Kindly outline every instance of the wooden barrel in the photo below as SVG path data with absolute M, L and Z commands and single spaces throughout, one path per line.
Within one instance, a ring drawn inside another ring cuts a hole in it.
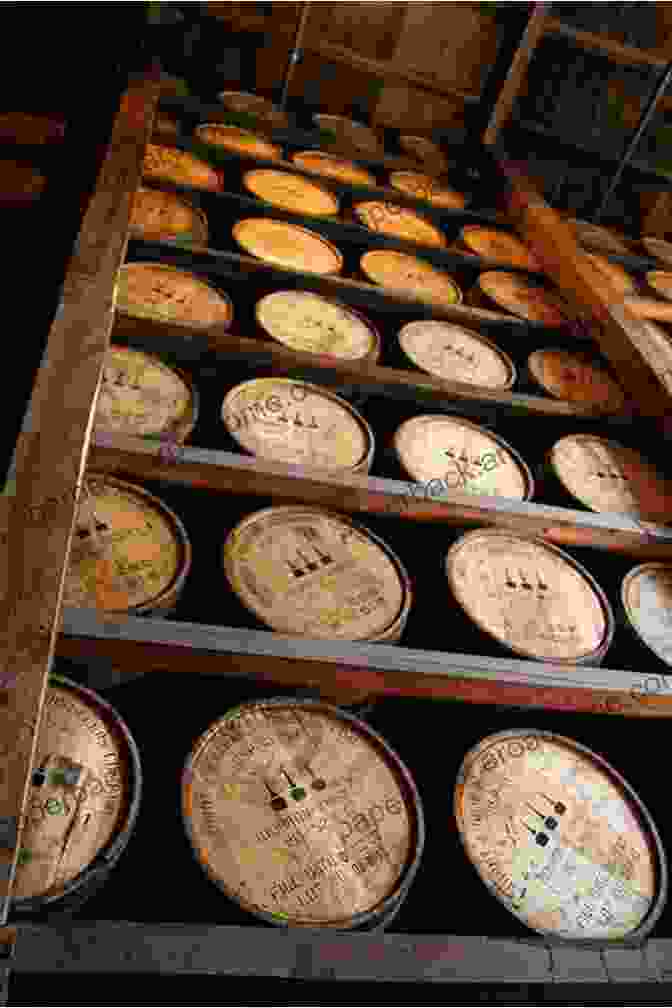
M 385 543 L 368 530 L 344 516 L 308 506 L 269 507 L 249 515 L 232 530 L 225 543 L 223 552 L 225 573 L 232 588 L 247 609 L 272 630 L 289 635 L 317 639 L 378 641 L 392 643 L 400 640 L 410 610 L 412 595 L 409 578 L 401 562 Z
M 625 402 L 625 395 L 621 387 L 611 375 L 588 355 L 577 352 L 570 353 L 561 349 L 535 350 L 527 360 L 528 377 L 543 391 L 559 399 L 584 405 L 593 405 L 610 413 L 619 413 Z
M 512 655 L 529 659 L 565 664 L 599 664 L 609 648 L 615 629 L 615 619 L 605 594 L 587 571 L 563 551 L 540 540 L 522 537 L 502 530 L 480 529 L 464 534 L 449 550 L 446 559 L 446 571 L 450 590 L 454 599 L 475 626 Z
M 653 292 L 660 297 L 666 300 L 672 300 L 672 272 L 666 271 L 650 271 L 646 273 L 646 282 Z
M 157 143 L 162 144 L 172 144 L 179 139 L 180 133 L 180 127 L 177 121 L 164 115 L 160 115 L 154 122 L 152 134 L 152 140 Z
M 404 472 L 416 481 L 427 485 L 428 492 L 449 494 L 453 492 L 505 497 L 518 500 L 530 500 L 535 490 L 532 475 L 524 461 L 506 441 L 483 428 L 460 417 L 440 414 L 413 416 L 400 425 L 393 438 L 393 446 L 398 461 Z
M 198 126 L 195 131 L 195 137 L 202 143 L 249 157 L 270 160 L 281 160 L 283 152 L 281 147 L 251 132 L 235 126 L 213 123 L 205 123 Z
M 466 855 L 493 896 L 527 927 L 550 938 L 577 941 L 641 940 L 650 933 L 663 911 L 667 893 L 667 866 L 664 848 L 652 818 L 633 789 L 603 758 L 573 740 L 545 731 L 531 729 L 500 732 L 485 738 L 469 751 L 460 767 L 454 794 L 454 814 Z
M 459 240 L 455 247 L 459 251 L 472 255 L 477 255 L 486 260 L 508 266 L 531 270 L 539 270 L 539 264 L 533 255 L 519 239 L 506 232 L 476 225 L 471 225 L 461 228 Z
M 183 443 L 193 431 L 198 417 L 198 389 L 186 374 L 168 366 L 158 357 L 120 346 L 111 345 L 107 352 L 103 369 L 102 382 L 97 402 L 94 424 L 94 432 L 120 433 L 135 436 L 158 435 L 170 435 L 175 442 Z
M 440 248 L 444 248 L 448 245 L 445 235 L 429 220 L 412 210 L 389 202 L 368 201 L 354 204 L 352 211 L 353 219 L 358 223 L 375 232 L 419 244 Z
M 447 209 L 463 209 L 466 204 L 466 196 L 444 184 L 438 182 L 431 176 L 417 172 L 405 171 L 395 171 L 390 174 L 389 180 L 392 187 L 403 193 L 416 199 L 424 200 L 434 206 Z
M 227 431 L 239 446 L 251 454 L 272 461 L 314 469 L 368 474 L 374 455 L 374 435 L 367 422 L 349 404 L 326 389 L 301 381 L 278 377 L 253 379 L 236 386 L 225 395 L 221 411 L 222 419 Z
M 374 363 L 379 359 L 381 351 L 381 335 L 370 321 L 349 306 L 309 291 L 274 291 L 258 301 L 255 310 L 256 320 L 265 333 L 274 340 L 294 350 L 332 356 L 344 360 L 366 360 Z
M 454 280 L 446 273 L 434 267 L 426 261 L 397 251 L 385 249 L 377 249 L 365 253 L 360 260 L 360 270 L 367 281 L 380 285 L 392 291 L 397 291 L 407 296 L 411 296 L 430 304 L 434 303 L 440 306 L 460 304 L 462 300 L 462 292 Z
M 113 709 L 94 692 L 60 676 L 50 676 L 42 720 L 38 734 L 33 773 L 10 913 L 11 918 L 36 917 L 56 911 L 72 912 L 84 903 L 105 881 L 125 849 L 134 830 L 141 798 L 142 780 L 139 753 L 127 726 Z M 0 720 L 10 715 L 0 713 Z
M 313 117 L 314 124 L 320 129 L 330 131 L 336 134 L 337 141 L 341 141 L 348 145 L 378 156 L 382 153 L 377 136 L 371 129 L 363 124 L 341 116 L 326 114 L 318 114 Z
M 511 389 L 516 382 L 516 369 L 509 357 L 492 342 L 479 334 L 456 324 L 435 320 L 423 320 L 409 323 L 400 330 L 397 337 L 400 348 L 407 362 L 436 377 L 452 381 L 457 381 L 494 389 Z
M 553 445 L 548 458 L 551 473 L 572 498 L 593 511 L 629 515 L 633 517 L 663 523 L 670 522 L 672 515 L 672 482 L 667 479 L 638 452 L 619 443 L 589 434 L 574 434 L 562 438 Z
M 399 140 L 399 145 L 405 152 L 439 173 L 445 172 L 448 168 L 448 162 L 440 148 L 426 137 L 410 135 L 400 135 Z
M 191 326 L 228 327 L 233 319 L 233 305 L 229 296 L 215 289 L 199 277 L 166 264 L 150 262 L 138 262 L 124 265 L 120 269 L 116 293 L 116 311 L 139 318 L 146 318 Z
M 501 312 L 503 310 L 528 321 L 556 327 L 565 324 L 568 318 L 561 310 L 562 300 L 557 294 L 538 285 L 530 284 L 520 276 L 499 271 L 490 271 L 479 275 L 475 285 L 468 292 L 466 303 L 472 306 Z
M 661 262 L 667 267 L 672 265 L 672 243 L 659 238 L 645 236 L 640 240 L 647 254 Z
M 624 241 L 612 231 L 602 226 L 576 219 L 572 219 L 567 222 L 574 232 L 577 242 L 585 248 L 592 251 L 622 255 L 627 255 L 631 253 Z
M 262 125 L 275 129 L 285 129 L 289 125 L 287 117 L 283 111 L 269 100 L 259 95 L 246 92 L 222 91 L 217 96 L 218 101 L 228 109 L 236 113 L 243 113 L 257 118 Z
M 292 154 L 291 160 L 299 168 L 305 171 L 330 178 L 350 185 L 375 187 L 377 185 L 376 178 L 364 168 L 354 162 L 320 151 L 303 151 Z
M 268 218 L 246 218 L 238 221 L 233 227 L 232 234 L 236 242 L 249 254 L 283 268 L 304 272 L 311 272 L 326 275 L 341 273 L 344 261 L 342 253 L 330 242 L 319 234 L 307 228 Z
M 241 705 L 217 721 L 200 737 L 187 760 L 182 781 L 182 807 L 185 826 L 195 854 L 210 879 L 245 910 L 266 923 L 278 926 L 366 930 L 384 927 L 397 912 L 412 883 L 422 858 L 425 830 L 421 800 L 410 773 L 390 746 L 363 721 L 324 703 L 277 698 Z
M 64 605 L 96 609 L 102 613 L 116 616 L 166 615 L 175 607 L 190 568 L 191 548 L 187 534 L 179 518 L 158 499 L 141 488 L 105 475 L 89 474 L 84 484 L 78 510 L 64 592 Z
M 631 276 L 620 266 L 612 262 L 603 255 L 596 253 L 585 253 L 585 259 L 596 271 L 598 282 L 606 283 L 608 292 L 612 289 L 622 295 L 634 294 L 637 290 L 637 284 Z
M 295 175 L 285 171 L 277 171 L 269 169 L 256 169 L 243 174 L 243 183 L 246 189 L 259 199 L 293 213 L 312 216 L 335 216 L 339 211 L 339 202 L 337 197 L 326 188 L 299 175 Z
M 672 565 L 662 563 L 651 562 L 636 567 L 625 576 L 621 588 L 621 602 L 626 624 L 647 647 L 667 666 L 672 666 Z
M 172 147 L 148 143 L 143 160 L 143 179 L 153 182 L 170 182 L 180 185 L 220 192 L 224 187 L 224 181 L 221 174 L 204 161 L 185 151 Z
M 641 319 L 640 325 L 631 329 L 629 338 L 639 350 L 668 392 L 672 396 L 672 339 L 663 327 L 649 320 Z
M 209 235 L 207 219 L 204 213 L 187 200 L 170 193 L 152 188 L 140 187 L 135 196 L 132 207 L 129 231 L 131 237 L 149 241 L 174 240 L 190 241 L 198 244 L 207 245 Z

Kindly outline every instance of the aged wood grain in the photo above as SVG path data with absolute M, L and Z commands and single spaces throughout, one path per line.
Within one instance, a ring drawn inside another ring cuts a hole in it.
M 90 611 L 71 609 L 64 612 L 63 632 L 58 643 L 58 654 L 81 661 L 106 660 L 114 666 L 138 670 L 138 676 L 151 670 L 184 674 L 187 653 L 189 674 L 242 677 L 289 686 L 302 686 L 331 693 L 352 689 L 374 696 L 414 696 L 429 699 L 448 699 L 464 702 L 638 717 L 672 718 L 672 688 L 663 676 L 651 676 L 620 670 L 585 667 L 570 667 L 539 662 L 416 650 L 396 645 L 306 640 L 267 632 L 156 620 L 134 619 L 114 624 L 96 618 Z
M 158 90 L 156 74 L 130 84 L 121 101 L 95 193 L 88 206 L 64 283 L 62 299 L 48 338 L 47 352 L 37 375 L 30 405 L 30 426 L 19 437 L 15 453 L 16 485 L 12 493 L 0 499 L 4 512 L 2 526 L 6 531 L 3 553 L 6 582 L 0 604 L 0 674 L 13 687 L 2 691 L 11 709 L 11 738 L 3 738 L 3 787 L 0 793 L 0 818 L 19 818 L 24 807 L 50 663 L 54 652 L 64 570 L 67 560 L 90 426 L 90 418 L 99 383 L 101 367 L 112 324 L 114 289 L 119 267 L 123 259 L 132 198 L 139 180 L 143 149 L 151 127 Z M 13 882 L 14 858 L 21 837 L 13 847 L 0 850 L 0 896 L 4 921 Z
M 272 368 L 275 374 L 296 375 L 299 371 L 306 372 L 320 380 L 353 383 L 394 399 L 408 399 L 430 405 L 465 399 L 548 416 L 589 417 L 600 415 L 598 410 L 588 406 L 532 395 L 516 393 L 436 378 L 419 371 L 403 370 L 362 361 L 354 361 L 293 350 L 271 341 L 241 337 L 221 327 L 213 327 L 205 333 L 194 327 L 155 320 L 138 319 L 117 313 L 113 335 L 114 342 L 160 346 L 161 341 L 169 340 L 173 346 L 180 340 L 203 340 L 206 346 L 223 358 L 245 360 L 254 365 Z
M 317 505 L 338 511 L 385 515 L 412 520 L 438 522 L 459 527 L 492 525 L 527 535 L 534 535 L 561 546 L 589 546 L 640 559 L 672 560 L 672 530 L 617 515 L 601 515 L 498 497 L 475 496 L 446 490 L 436 479 L 424 484 L 342 473 L 312 472 L 300 466 L 290 466 L 229 452 L 161 445 L 154 441 L 122 435 L 100 434 L 94 438 L 88 460 L 92 469 L 98 472 L 119 473 L 142 480 L 160 480 L 219 492 L 273 497 L 278 500 Z
M 546 9 L 551 5 L 542 3 L 537 3 L 527 26 L 519 47 L 515 55 L 505 82 L 499 95 L 483 138 L 485 144 L 494 144 L 510 118 L 517 97 L 525 81 L 529 65 L 536 47 L 546 32 Z
M 641 415 L 669 421 L 671 401 L 661 382 L 636 345 L 646 340 L 642 322 L 623 301 L 623 297 L 607 278 L 597 277 L 586 258 L 581 255 L 570 226 L 535 192 L 518 165 L 502 162 L 502 167 L 511 184 L 512 190 L 508 205 L 510 217 L 543 266 L 546 273 L 575 304 L 578 310 L 588 311 L 596 323 L 595 336 L 604 355 L 609 359 L 617 376 L 635 404 L 636 411 Z

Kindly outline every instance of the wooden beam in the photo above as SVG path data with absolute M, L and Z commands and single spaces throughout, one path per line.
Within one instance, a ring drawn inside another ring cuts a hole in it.
M 91 663 L 91 676 L 96 677 L 95 660 L 126 669 L 136 669 L 138 677 L 149 671 L 248 678 L 288 686 L 309 687 L 333 695 L 340 691 L 366 693 L 372 696 L 405 696 L 563 711 L 659 718 L 672 718 L 672 688 L 665 676 L 606 669 L 410 649 L 404 646 L 338 641 L 314 641 L 267 632 L 169 621 L 131 618 L 115 623 L 98 618 L 91 610 L 66 609 L 57 651 L 63 657 Z
M 6 919 L 21 831 L 20 824 L 27 795 L 49 668 L 53 656 L 62 589 L 90 429 L 90 420 L 113 319 L 113 294 L 119 266 L 123 260 L 132 199 L 140 178 L 143 150 L 151 128 L 158 91 L 158 74 L 131 84 L 122 99 L 95 193 L 89 204 L 64 283 L 62 299 L 48 337 L 47 350 L 34 385 L 26 428 L 18 438 L 15 456 L 15 481 L 0 499 L 3 573 L 5 577 L 0 605 L 0 706 L 4 707 L 1 761 L 0 820 L 17 828 L 5 831 L 9 841 L 0 850 L 0 898 Z
M 534 50 L 546 31 L 546 10 L 548 4 L 536 3 L 534 12 L 530 18 L 519 47 L 513 60 L 506 80 L 498 98 L 483 139 L 486 144 L 495 144 L 500 133 L 510 119 L 515 101 L 523 85 Z
M 275 374 L 310 376 L 313 380 L 358 385 L 374 394 L 436 406 L 462 400 L 489 404 L 512 410 L 547 416 L 574 418 L 591 418 L 603 415 L 596 408 L 541 396 L 522 394 L 436 378 L 418 371 L 398 369 L 362 361 L 355 361 L 297 351 L 268 340 L 244 338 L 222 328 L 214 327 L 205 333 L 195 327 L 154 320 L 138 319 L 118 312 L 113 332 L 113 342 L 127 343 L 149 351 L 161 346 L 177 346 L 182 339 L 188 347 L 204 346 L 222 358 L 247 362 L 252 366 L 272 369 Z
M 600 51 L 604 53 L 614 62 L 626 66 L 644 65 L 663 69 L 667 64 L 668 60 L 652 51 L 648 51 L 634 46 L 622 44 L 603 35 L 575 29 L 565 24 L 557 18 L 549 17 L 546 20 L 546 31 L 550 34 L 556 34 L 569 39 L 581 48 L 591 51 Z
M 580 248 L 570 227 L 535 191 L 518 164 L 511 162 L 501 162 L 501 166 L 511 185 L 511 192 L 507 204 L 509 216 L 542 265 L 546 273 L 576 306 L 578 311 L 594 320 L 593 335 L 641 416 L 658 418 L 663 429 L 667 429 L 672 411 L 672 402 L 652 366 L 638 348 L 640 344 L 647 344 L 644 324 L 626 304 L 621 293 L 602 274 L 598 277 Z
M 277 500 L 309 504 L 339 511 L 443 523 L 457 527 L 492 526 L 538 537 L 560 546 L 598 548 L 644 561 L 654 559 L 672 561 L 672 530 L 617 515 L 602 515 L 533 503 L 447 491 L 433 482 L 425 484 L 358 475 L 311 471 L 299 466 L 289 466 L 235 453 L 161 444 L 152 440 L 112 434 L 98 434 L 93 440 L 89 461 L 92 471 L 115 473 L 141 480 L 157 480 L 223 493 L 270 496 Z

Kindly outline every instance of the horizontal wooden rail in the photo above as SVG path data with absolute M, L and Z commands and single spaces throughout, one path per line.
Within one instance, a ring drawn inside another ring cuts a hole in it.
M 101 688 L 140 677 L 150 671 L 248 678 L 283 686 L 322 689 L 331 696 L 341 690 L 383 697 L 404 696 L 563 711 L 660 718 L 672 718 L 672 686 L 667 677 L 595 667 L 569 667 L 555 664 L 413 649 L 396 645 L 335 641 L 316 641 L 269 632 L 155 619 L 104 619 L 93 610 L 65 609 L 58 644 L 58 655 L 87 664 L 90 686 Z M 97 672 L 96 661 L 104 663 Z
M 208 349 L 224 359 L 246 361 L 252 366 L 272 369 L 275 374 L 295 375 L 299 373 L 318 382 L 322 381 L 355 384 L 370 393 L 437 407 L 464 400 L 512 410 L 554 417 L 579 418 L 598 418 L 604 415 L 597 408 L 539 396 L 492 389 L 467 383 L 439 379 L 420 372 L 292 350 L 280 344 L 266 340 L 241 337 L 221 327 L 214 326 L 208 330 L 167 322 L 137 319 L 118 312 L 113 333 L 113 342 L 126 343 L 154 352 L 161 346 L 175 348 L 183 341 L 190 357 L 199 348 Z
M 668 60 L 664 55 L 621 43 L 604 35 L 576 29 L 565 24 L 557 18 L 549 17 L 546 20 L 546 32 L 550 34 L 559 35 L 570 40 L 580 47 L 592 51 L 598 50 L 603 52 L 614 62 L 628 66 L 643 65 L 663 69 L 667 64 Z
M 349 474 L 316 473 L 298 466 L 289 466 L 228 452 L 161 444 L 156 441 L 119 435 L 98 434 L 93 440 L 88 462 L 91 471 L 123 474 L 141 480 L 156 480 L 218 492 L 253 495 L 322 506 L 333 510 L 441 523 L 456 527 L 489 525 L 538 537 L 559 546 L 596 548 L 642 560 L 672 560 L 672 529 L 639 522 L 625 516 L 596 514 L 491 496 L 479 496 L 438 490 L 431 484 L 405 483 L 401 481 Z

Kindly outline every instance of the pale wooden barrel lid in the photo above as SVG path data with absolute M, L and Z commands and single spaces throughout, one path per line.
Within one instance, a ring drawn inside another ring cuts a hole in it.
M 271 169 L 258 169 L 244 173 L 243 185 L 258 198 L 292 212 L 320 216 L 326 216 L 338 214 L 339 204 L 337 197 L 325 188 L 298 175 Z
M 515 266 L 530 270 L 535 270 L 539 268 L 538 262 L 519 239 L 509 233 L 476 225 L 470 225 L 462 228 L 460 235 L 461 241 L 472 251 L 483 258 L 509 266 Z
M 206 123 L 198 126 L 195 132 L 196 137 L 204 143 L 254 157 L 272 160 L 282 160 L 282 148 L 251 132 L 235 126 L 213 123 Z
M 637 284 L 629 274 L 620 266 L 611 262 L 604 256 L 597 253 L 585 253 L 585 258 L 593 267 L 597 272 L 598 277 L 606 279 L 619 293 L 626 294 L 631 294 L 637 292 Z
M 331 355 L 342 359 L 359 360 L 377 354 L 381 342 L 378 333 L 368 321 L 348 307 L 308 291 L 276 291 L 260 299 L 255 310 L 257 321 L 272 338 L 294 350 Z
M 483 882 L 513 915 L 533 930 L 567 939 L 617 939 L 634 932 L 648 917 L 651 924 L 659 891 L 659 856 L 665 857 L 648 814 L 629 787 L 603 759 L 569 739 L 536 730 L 502 732 L 485 738 L 467 754 L 458 774 L 454 796 L 454 813 L 465 850 Z
M 423 320 L 409 323 L 400 330 L 398 338 L 402 350 L 419 368 L 440 378 L 468 383 L 490 388 L 503 389 L 512 387 L 516 377 L 515 367 L 507 355 L 494 344 L 477 333 L 452 323 L 434 320 Z
M 233 315 L 233 309 L 230 299 L 193 274 L 162 263 L 139 262 L 124 265 L 120 268 L 116 298 L 116 310 L 135 316 L 192 325 L 202 325 L 229 324 Z
M 477 425 L 458 417 L 431 414 L 413 417 L 401 424 L 395 433 L 393 441 L 395 451 L 403 468 L 416 481 L 437 483 L 442 482 L 446 490 L 473 494 L 499 496 L 520 500 L 528 499 L 532 491 L 532 477 L 522 460 L 516 458 L 507 443 Z
M 227 108 L 235 112 L 248 113 L 257 117 L 264 123 L 277 128 L 284 128 L 288 127 L 288 120 L 284 112 L 269 100 L 261 96 L 246 92 L 222 91 L 217 96 L 218 100 Z
M 642 237 L 641 242 L 648 254 L 662 262 L 667 266 L 672 265 L 672 243 L 659 238 L 651 237 Z
M 26 821 L 13 895 L 14 900 L 42 897 L 58 897 L 64 886 L 73 881 L 108 845 L 123 826 L 130 799 L 130 755 L 128 743 L 111 718 L 82 691 L 51 685 L 47 689 L 43 715 L 38 735 L 33 781 L 28 800 Z M 7 714 L 0 711 L 0 725 Z
M 410 607 L 410 583 L 403 567 L 391 550 L 371 533 L 343 516 L 312 507 L 273 507 L 251 514 L 232 530 L 224 545 L 224 565 L 228 580 L 245 605 L 273 630 L 287 634 L 323 639 L 369 640 L 388 635 L 391 627 L 402 619 Z
M 639 452 L 617 443 L 588 434 L 574 434 L 560 439 L 553 447 L 550 454 L 551 465 L 558 478 L 575 498 L 593 511 L 625 514 L 664 523 L 672 520 L 672 483 L 664 478 Z
M 521 655 L 538 660 L 570 662 L 591 657 L 601 651 L 613 632 L 613 617 L 605 597 L 590 575 L 563 552 L 540 541 L 525 538 L 500 530 L 477 530 L 464 535 L 450 548 L 446 560 L 446 570 L 452 593 L 474 624 L 508 648 Z
M 113 345 L 108 348 L 103 369 L 102 382 L 97 402 L 94 426 L 95 431 L 108 431 L 140 436 L 171 431 L 180 432 L 193 420 L 195 401 L 191 388 L 180 374 L 163 363 L 160 358 L 120 346 Z
M 223 401 L 221 415 L 228 432 L 244 449 L 257 456 L 279 462 L 333 470 L 369 468 L 373 452 L 373 435 L 366 421 L 345 401 L 318 386 L 292 379 L 273 377 L 250 380 L 238 385 L 228 392 Z
M 343 266 L 343 257 L 340 251 L 330 242 L 317 233 L 296 225 L 268 218 L 246 218 L 235 223 L 232 233 L 234 238 L 239 245 L 252 255 L 279 266 L 296 270 L 324 274 L 338 274 Z
M 646 273 L 646 280 L 649 286 L 658 294 L 662 297 L 668 300 L 672 300 L 672 272 L 666 271 L 650 271 Z
M 444 184 L 440 184 L 431 176 L 416 172 L 406 171 L 395 171 L 390 174 L 389 180 L 392 187 L 413 197 L 424 200 L 435 206 L 452 209 L 461 209 L 465 207 L 466 200 L 464 195 Z
M 318 128 L 333 131 L 338 138 L 342 138 L 354 146 L 372 153 L 380 153 L 379 141 L 374 132 L 363 124 L 337 115 L 318 114 L 314 116 L 314 121 Z
M 382 286 L 414 294 L 425 300 L 452 305 L 460 303 L 462 299 L 462 294 L 455 281 L 445 273 L 435 268 L 423 260 L 392 250 L 380 249 L 367 252 L 360 258 L 360 267 L 365 275 L 373 282 Z
M 568 222 L 573 229 L 580 244 L 586 248 L 597 251 L 623 255 L 630 254 L 628 248 L 620 238 L 607 228 L 577 219 L 570 219 Z
M 106 611 L 125 611 L 157 603 L 173 587 L 179 575 L 184 575 L 189 561 L 189 549 L 185 534 L 174 515 L 157 499 L 140 488 L 106 477 L 92 475 L 86 478 L 80 501 L 65 586 L 64 605 L 96 608 Z
M 221 176 L 206 162 L 185 151 L 167 146 L 150 143 L 146 147 L 143 163 L 143 178 L 153 181 L 170 181 L 182 185 L 208 189 L 222 189 Z
M 622 407 L 625 401 L 625 395 L 620 386 L 607 371 L 578 354 L 559 349 L 545 349 L 534 351 L 528 359 L 528 366 L 530 373 L 536 382 L 552 395 L 565 401 L 592 404 L 616 411 Z
M 409 773 L 392 750 L 364 725 L 325 704 L 296 702 L 289 699 L 245 704 L 214 723 L 197 742 L 186 765 L 182 785 L 182 808 L 187 831 L 197 856 L 212 880 L 243 908 L 289 926 L 352 926 L 355 917 L 375 911 L 399 895 L 418 858 L 423 832 L 421 805 Z
M 205 215 L 186 200 L 171 193 L 156 189 L 140 187 L 135 196 L 131 212 L 130 229 L 131 236 L 147 239 L 170 239 L 174 237 L 190 240 L 207 245 L 209 231 Z
M 291 159 L 293 163 L 304 170 L 335 179 L 354 185 L 376 186 L 376 178 L 362 167 L 351 161 L 320 151 L 303 151 L 294 153 Z
M 552 326 L 558 326 L 568 321 L 543 288 L 529 284 L 523 279 L 514 274 L 510 274 L 499 271 L 491 271 L 480 274 L 477 283 L 481 290 L 500 307 L 528 321 L 538 322 Z
M 434 166 L 441 171 L 445 171 L 448 167 L 448 162 L 440 148 L 426 137 L 409 135 L 401 135 L 399 138 L 399 143 L 403 150 L 420 160 Z
M 447 244 L 445 236 L 429 221 L 410 209 L 387 202 L 369 201 L 353 205 L 353 212 L 360 222 L 371 230 L 421 244 L 444 248 Z
M 660 563 L 648 563 L 639 566 L 630 571 L 623 580 L 621 591 L 622 604 L 630 623 L 647 646 L 667 665 L 672 665 L 672 565 Z
M 638 319 L 639 325 L 631 327 L 629 337 L 633 344 L 638 348 L 670 395 L 672 395 L 672 339 L 661 326 L 650 320 Z

